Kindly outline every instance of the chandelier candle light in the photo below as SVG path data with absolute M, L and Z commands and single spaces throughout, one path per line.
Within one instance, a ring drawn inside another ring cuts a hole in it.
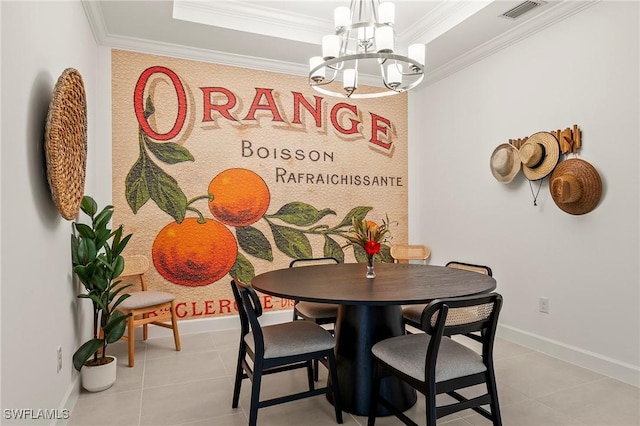
M 352 98 L 372 98 L 392 95 L 412 89 L 422 82 L 424 76 L 425 44 L 413 44 L 408 47 L 407 56 L 400 54 L 394 47 L 396 36 L 394 25 L 395 15 L 395 5 L 390 2 L 381 3 L 377 0 L 352 0 L 350 7 L 342 6 L 335 9 L 334 14 L 335 34 L 325 35 L 322 40 L 322 55 L 310 58 L 309 84 L 317 91 L 330 96 Z M 354 94 L 358 87 L 359 64 L 362 68 L 372 65 L 378 72 L 382 85 L 372 92 Z M 344 92 L 336 92 L 324 86 L 339 81 L 341 76 Z

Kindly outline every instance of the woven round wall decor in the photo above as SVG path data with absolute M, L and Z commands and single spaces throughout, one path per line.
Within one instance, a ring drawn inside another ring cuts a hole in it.
M 85 91 L 82 78 L 78 71 L 72 68 L 67 68 L 61 75 L 56 83 L 49 107 L 45 131 L 45 151 L 47 167 L 47 176 L 53 200 L 61 215 L 67 220 L 71 220 L 77 215 L 84 193 L 87 147 L 87 112 Z

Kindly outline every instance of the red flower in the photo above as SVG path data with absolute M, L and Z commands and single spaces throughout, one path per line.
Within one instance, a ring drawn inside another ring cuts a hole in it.
M 372 240 L 368 240 L 365 244 L 364 248 L 367 254 L 370 255 L 379 254 L 380 252 L 381 244 Z

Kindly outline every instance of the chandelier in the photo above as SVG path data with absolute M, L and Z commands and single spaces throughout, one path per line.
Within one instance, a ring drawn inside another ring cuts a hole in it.
M 395 5 L 389 1 L 381 3 L 377 0 L 351 0 L 350 7 L 343 6 L 336 8 L 334 12 L 335 34 L 325 35 L 322 40 L 322 55 L 310 58 L 309 84 L 317 91 L 329 96 L 352 98 L 372 98 L 392 95 L 412 89 L 422 82 L 424 76 L 425 44 L 413 44 L 409 46 L 406 55 L 400 54 L 395 46 L 396 35 L 394 26 L 395 14 Z M 357 93 L 359 73 L 377 75 L 381 84 L 363 93 Z

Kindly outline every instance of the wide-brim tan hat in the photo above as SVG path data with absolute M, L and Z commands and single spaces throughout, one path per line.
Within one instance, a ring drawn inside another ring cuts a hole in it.
M 602 182 L 600 176 L 595 168 L 589 163 L 583 160 L 576 158 L 563 161 L 556 167 L 551 176 L 549 186 L 552 198 L 558 207 L 567 213 L 575 215 L 580 215 L 585 214 L 593 210 L 598 204 L 600 200 L 602 192 Z
M 532 181 L 542 179 L 551 173 L 557 164 L 559 159 L 560 149 L 559 144 L 555 136 L 547 132 L 539 132 L 530 136 L 523 145 L 519 148 L 519 156 L 522 163 L 523 172 L 527 178 Z
M 490 163 L 491 172 L 498 182 L 507 183 L 511 182 L 521 169 L 521 162 L 519 157 L 517 148 L 508 143 L 504 143 L 495 148 L 491 156 Z

